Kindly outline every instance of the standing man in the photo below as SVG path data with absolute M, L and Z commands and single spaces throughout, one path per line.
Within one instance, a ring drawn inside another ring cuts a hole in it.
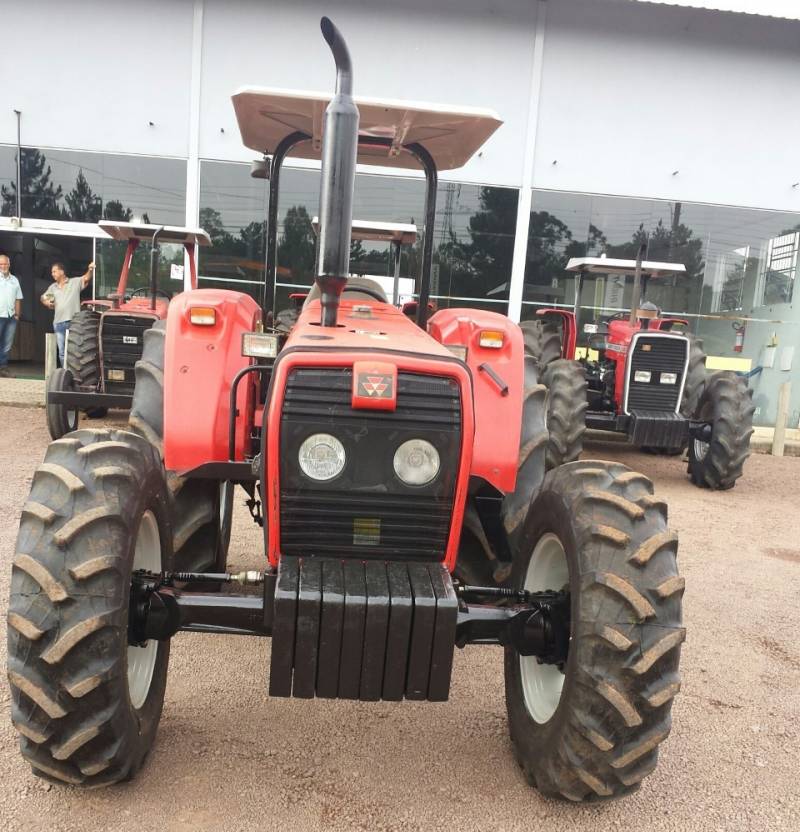
M 13 377 L 8 368 L 8 357 L 13 345 L 17 323 L 20 318 L 23 297 L 18 279 L 10 273 L 10 260 L 7 255 L 0 253 L 0 377 Z
M 52 330 L 56 333 L 60 366 L 65 367 L 65 352 L 66 334 L 69 329 L 71 319 L 80 311 L 80 292 L 88 286 L 96 265 L 92 261 L 88 266 L 86 273 L 79 277 L 68 278 L 66 274 L 64 264 L 56 261 L 51 268 L 51 272 L 54 282 L 41 297 L 41 301 L 44 306 L 55 311 Z

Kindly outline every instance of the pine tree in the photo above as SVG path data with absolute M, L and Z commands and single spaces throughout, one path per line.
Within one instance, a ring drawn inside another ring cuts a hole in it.
M 102 214 L 104 219 L 128 222 L 132 219 L 133 213 L 131 209 L 126 207 L 118 200 L 111 200 L 105 203 Z
M 305 206 L 293 206 L 288 209 L 283 225 L 283 230 L 278 247 L 278 264 L 290 268 L 294 279 L 309 279 L 313 277 L 316 254 L 316 245 L 311 220 Z
M 50 181 L 52 173 L 51 167 L 47 164 L 45 155 L 33 148 L 23 148 L 21 152 L 22 210 L 24 217 L 40 219 L 63 219 L 63 214 L 59 205 L 63 192 L 60 185 L 56 186 Z M 17 213 L 17 192 L 16 181 L 7 186 L 0 186 L 0 196 L 2 200 L 2 215 L 13 216 Z
M 74 188 L 65 198 L 68 208 L 64 211 L 64 218 L 70 220 L 78 222 L 97 222 L 100 218 L 102 211 L 102 201 L 100 197 L 95 195 L 80 168 Z

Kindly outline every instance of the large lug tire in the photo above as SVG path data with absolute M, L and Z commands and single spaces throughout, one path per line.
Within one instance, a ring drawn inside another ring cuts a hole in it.
M 141 568 L 156 572 L 172 568 L 169 499 L 161 462 L 148 443 L 127 431 L 81 430 L 51 444 L 34 475 L 29 499 L 23 507 L 12 572 L 8 622 L 8 675 L 12 696 L 12 720 L 20 735 L 20 750 L 37 775 L 56 782 L 93 787 L 131 778 L 142 764 L 154 740 L 163 704 L 170 643 L 151 641 L 142 647 L 128 645 L 128 621 L 132 570 Z
M 168 471 L 168 482 L 172 500 L 173 547 L 176 567 L 179 571 L 224 571 L 230 538 L 233 494 L 233 484 L 201 479 L 185 479 Z M 163 460 L 164 360 L 166 321 L 157 321 L 144 335 L 143 355 L 135 367 L 136 380 L 129 422 L 131 429 L 149 441 Z
M 520 322 L 519 326 L 522 331 L 526 354 L 531 355 L 536 361 L 541 374 L 551 362 L 562 358 L 562 347 L 561 336 L 558 328 L 554 323 L 537 319 Z
M 692 418 L 696 411 L 707 380 L 706 357 L 703 347 L 703 340 L 689 335 L 689 359 L 687 373 L 680 408 L 680 412 L 688 418 Z
M 738 478 L 742 476 L 744 464 L 750 454 L 750 438 L 753 432 L 753 415 L 755 408 L 752 401 L 752 390 L 748 388 L 744 379 L 729 371 L 720 371 L 710 375 L 700 398 L 694 420 L 708 422 L 711 426 L 711 440 L 707 443 L 699 439 L 690 439 L 688 470 L 692 482 L 699 486 L 716 490 L 726 490 L 734 487 Z
M 67 353 L 66 358 L 66 367 L 72 374 L 76 388 L 95 391 L 99 389 L 100 379 L 100 340 L 99 335 L 100 321 L 101 315 L 93 310 L 83 309 L 74 316 L 70 323 Z
M 545 476 L 545 459 L 548 437 L 546 420 L 548 395 L 546 387 L 539 382 L 539 374 L 535 359 L 527 354 L 524 358 L 524 393 L 518 466 L 515 491 L 507 495 L 503 502 L 502 513 L 504 527 L 513 551 L 528 511 L 532 498 L 541 486 Z
M 677 537 L 668 531 L 666 505 L 655 498 L 650 480 L 620 464 L 585 460 L 550 471 L 531 505 L 513 570 L 512 585 L 531 590 L 570 589 L 571 637 L 567 661 L 562 672 L 557 665 L 539 664 L 535 657 L 522 657 L 512 648 L 505 648 L 506 699 L 510 733 L 516 757 L 529 783 L 546 795 L 579 801 L 620 796 L 632 791 L 656 766 L 658 747 L 669 735 L 671 703 L 680 686 L 678 671 L 680 646 L 686 636 L 681 624 L 681 598 L 685 585 L 676 568 Z
M 586 374 L 580 362 L 563 359 L 558 359 L 548 364 L 544 372 L 542 380 L 548 391 L 547 425 L 549 436 L 546 455 L 546 467 L 548 471 L 563 464 L 577 460 L 583 449 L 583 438 L 586 430 L 585 413 L 588 407 Z
M 52 440 L 58 440 L 68 433 L 77 430 L 79 423 L 79 413 L 77 409 L 71 409 L 62 404 L 52 404 L 48 402 L 45 407 L 47 427 Z M 68 369 L 58 368 L 51 373 L 47 385 L 47 392 L 62 392 L 74 390 L 72 374 Z

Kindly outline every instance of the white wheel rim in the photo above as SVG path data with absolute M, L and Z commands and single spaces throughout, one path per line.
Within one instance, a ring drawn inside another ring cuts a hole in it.
M 138 710 L 144 705 L 150 689 L 154 672 L 159 643 L 151 638 L 144 647 L 129 645 L 127 653 L 127 671 L 129 695 L 133 707 Z M 160 536 L 156 519 L 152 511 L 146 511 L 141 520 L 136 540 L 133 567 L 134 571 L 141 569 L 157 573 L 161 571 L 161 551 Z
M 533 720 L 541 725 L 551 719 L 557 708 L 560 700 L 565 678 L 564 672 L 555 664 L 540 664 L 535 656 L 519 656 L 523 694 L 526 707 Z M 560 590 L 569 586 L 569 571 L 565 550 L 559 538 L 554 533 L 547 533 L 539 539 L 531 556 L 525 577 L 524 589 L 530 591 Z
M 703 461 L 705 458 L 709 448 L 709 443 L 703 441 L 695 438 L 693 441 L 694 457 L 699 461 Z
M 66 413 L 67 421 L 70 431 L 77 430 L 78 424 L 78 410 L 67 410 Z

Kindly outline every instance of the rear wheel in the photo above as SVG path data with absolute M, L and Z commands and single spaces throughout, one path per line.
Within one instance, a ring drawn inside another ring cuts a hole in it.
M 20 750 L 37 775 L 56 782 L 95 787 L 130 778 L 140 767 L 153 743 L 163 704 L 170 643 L 150 641 L 143 647 L 128 645 L 128 620 L 132 571 L 142 569 L 158 572 L 172 568 L 168 496 L 161 462 L 148 442 L 126 431 L 81 430 L 51 444 L 33 478 L 30 496 L 23 508 L 13 565 L 8 620 L 8 674 L 12 696 L 12 720 L 20 736 Z
M 703 346 L 703 340 L 689 335 L 689 358 L 686 378 L 680 408 L 681 413 L 688 418 L 692 418 L 697 410 L 698 404 L 707 380 L 706 357 Z
M 680 646 L 686 634 L 681 625 L 681 599 L 684 583 L 676 568 L 677 539 L 667 528 L 666 505 L 655 498 L 651 481 L 621 464 L 585 460 L 550 471 L 530 507 L 513 564 L 512 585 L 530 590 L 569 590 L 571 611 L 570 646 L 565 666 L 539 664 L 535 657 L 522 657 L 510 647 L 505 650 L 506 699 L 510 732 L 517 759 L 530 784 L 545 794 L 577 801 L 620 796 L 634 790 L 656 765 L 659 744 L 669 735 L 671 701 L 680 688 L 678 669 Z
M 79 414 L 77 409 L 71 408 L 66 405 L 47 401 L 46 406 L 46 418 L 49 434 L 53 440 L 59 439 L 69 432 L 77 430 L 79 422 Z M 54 392 L 70 392 L 74 390 L 72 374 L 68 369 L 58 368 L 51 373 L 47 385 L 47 393 Z
M 562 348 L 561 335 L 557 326 L 551 322 L 538 319 L 519 322 L 519 326 L 522 331 L 526 353 L 530 355 L 536 360 L 538 367 L 541 373 L 552 362 L 562 357 Z
M 744 464 L 750 453 L 750 437 L 753 432 L 753 415 L 752 390 L 748 388 L 744 379 L 729 371 L 721 371 L 710 375 L 698 404 L 695 420 L 709 423 L 711 428 L 710 442 L 690 438 L 688 471 L 692 482 L 699 486 L 717 490 L 726 490 L 734 487 L 737 479 L 742 476 Z
M 214 480 L 182 478 L 168 471 L 168 481 L 172 499 L 173 548 L 175 555 L 176 568 L 181 571 L 224 571 L 230 538 L 234 484 Z M 158 321 L 144 333 L 143 357 L 136 363 L 136 381 L 129 421 L 131 428 L 150 442 L 163 460 L 164 354 L 166 321 Z
M 549 436 L 546 455 L 546 466 L 548 470 L 578 459 L 583 449 L 583 439 L 586 428 L 585 413 L 588 406 L 586 376 L 582 365 L 578 362 L 559 358 L 546 366 L 542 380 L 548 391 L 547 425 Z

